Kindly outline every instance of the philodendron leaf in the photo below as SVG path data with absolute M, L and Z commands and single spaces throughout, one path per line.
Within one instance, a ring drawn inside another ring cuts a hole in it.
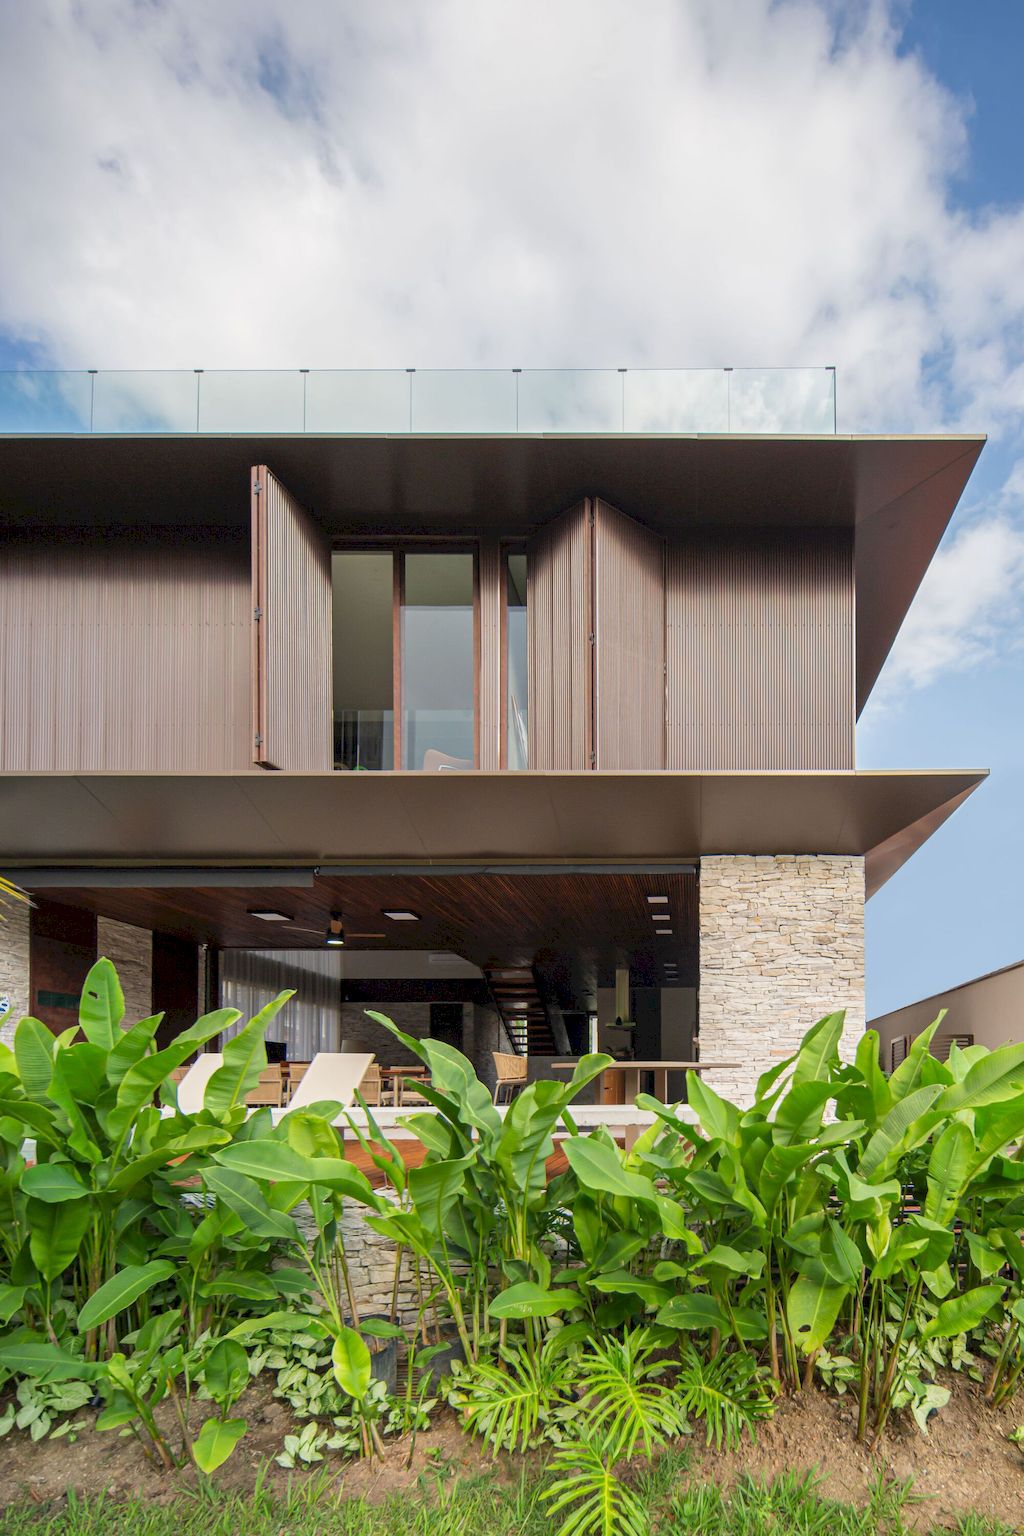
M 154 1260 L 146 1264 L 127 1266 L 116 1273 L 88 1299 L 80 1310 L 78 1317 L 78 1330 L 84 1332 L 100 1326 L 129 1307 L 156 1284 L 174 1274 L 176 1266 L 167 1260 Z
M 225 1419 L 211 1418 L 205 1421 L 192 1447 L 193 1458 L 198 1468 L 207 1475 L 218 1469 L 230 1456 L 246 1432 L 247 1420 L 239 1418 Z
M 1001 1297 L 1004 1287 L 999 1284 L 981 1285 L 964 1294 L 952 1297 L 940 1304 L 936 1314 L 922 1331 L 922 1338 L 949 1338 L 967 1332 L 978 1326 Z
M 548 1290 L 533 1282 L 525 1281 L 511 1286 L 497 1295 L 489 1306 L 490 1315 L 498 1319 L 507 1318 L 520 1319 L 530 1317 L 543 1317 L 552 1316 L 579 1302 L 579 1295 L 574 1289 Z
M 343 1391 L 356 1400 L 364 1399 L 372 1379 L 372 1364 L 369 1349 L 365 1342 L 354 1329 L 343 1326 L 337 1332 L 332 1350 L 332 1366 L 335 1378 Z
M 79 1009 L 79 1023 L 87 1041 L 107 1052 L 112 1050 L 120 1034 L 120 1026 L 125 1007 L 124 997 L 116 970 L 109 958 L 101 957 L 91 968 L 84 982 Z

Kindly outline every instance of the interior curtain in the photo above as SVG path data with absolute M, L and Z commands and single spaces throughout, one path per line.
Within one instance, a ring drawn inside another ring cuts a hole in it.
M 237 1033 L 244 1023 L 283 990 L 294 988 L 296 993 L 267 1028 L 267 1040 L 286 1042 L 288 1059 L 307 1062 L 319 1051 L 340 1050 L 342 954 L 331 950 L 250 950 L 226 949 L 220 952 L 220 1006 L 238 1008 L 243 1016 L 237 1025 L 224 1032 L 223 1039 Z

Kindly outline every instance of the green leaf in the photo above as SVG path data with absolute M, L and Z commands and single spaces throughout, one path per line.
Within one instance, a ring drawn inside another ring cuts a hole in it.
M 159 1282 L 171 1277 L 175 1271 L 175 1265 L 166 1260 L 154 1260 L 145 1264 L 128 1266 L 118 1271 L 88 1299 L 79 1312 L 78 1327 L 81 1333 L 100 1326 L 126 1309 Z
M 213 1154 L 215 1162 L 255 1180 L 312 1182 L 314 1159 L 302 1155 L 284 1142 L 262 1139 L 235 1143 Z
M 511 1286 L 497 1295 L 490 1303 L 489 1309 L 491 1317 L 516 1319 L 553 1316 L 579 1302 L 579 1294 L 574 1290 L 548 1290 L 531 1281 L 526 1281 Z
M 0 1324 L 6 1324 L 20 1310 L 29 1287 L 24 1285 L 0 1284 Z
M 894 1169 L 899 1158 L 924 1141 L 941 1116 L 938 1112 L 928 1112 L 942 1090 L 941 1084 L 931 1084 L 918 1089 L 899 1100 L 885 1116 L 866 1146 L 857 1171 L 862 1179 L 885 1178 Z
M 247 1420 L 239 1418 L 225 1419 L 211 1418 L 205 1421 L 192 1446 L 192 1454 L 196 1464 L 203 1473 L 209 1475 L 220 1467 L 230 1456 L 246 1432 Z
M 222 1338 L 214 1345 L 206 1359 L 203 1371 L 203 1383 L 214 1400 L 225 1412 L 241 1395 L 249 1381 L 249 1365 L 247 1353 L 239 1341 L 232 1338 Z
M 56 1345 L 46 1341 L 22 1337 L 0 1341 L 0 1366 L 14 1375 L 24 1376 L 41 1381 L 81 1380 L 90 1381 L 97 1379 L 103 1372 L 103 1366 L 84 1361 L 81 1357 L 69 1354 Z
M 860 1283 L 863 1270 L 862 1256 L 856 1244 L 836 1221 L 830 1217 L 822 1232 L 821 1247 L 821 1259 L 828 1276 L 836 1284 L 845 1288 L 851 1288 Z
M 72 1200 L 57 1204 L 29 1199 L 27 1206 L 30 1251 L 33 1262 L 43 1278 L 49 1281 L 56 1279 L 76 1258 L 92 1218 L 89 1199 Z
M 660 1309 L 656 1316 L 657 1324 L 676 1330 L 684 1331 L 717 1329 L 722 1332 L 729 1332 L 728 1318 L 717 1301 L 711 1296 L 698 1292 L 674 1296 Z
M 342 1390 L 357 1401 L 365 1397 L 372 1379 L 372 1363 L 369 1349 L 365 1342 L 354 1329 L 343 1326 L 336 1335 L 332 1349 L 332 1366 L 335 1378 Z
M 85 1187 L 68 1164 L 48 1162 L 26 1167 L 21 1178 L 21 1186 L 26 1195 L 47 1203 L 61 1203 L 68 1200 L 81 1199 L 87 1194 Z
M 246 1319 L 234 1326 L 224 1337 L 235 1339 L 244 1339 L 265 1331 L 309 1334 L 320 1339 L 330 1337 L 327 1325 L 317 1317 L 305 1312 L 280 1311 Z
M 952 1297 L 941 1303 L 934 1318 L 922 1329 L 922 1338 L 945 1338 L 968 1332 L 978 1326 L 1001 1298 L 1004 1286 L 992 1284 L 978 1287 L 966 1293 Z
M 117 1087 L 127 1071 L 145 1056 L 164 1017 L 162 1012 L 141 1020 L 122 1033 L 107 1057 L 106 1064 L 107 1079 L 112 1086 Z
M 563 1143 L 563 1150 L 572 1169 L 584 1190 L 595 1190 L 632 1200 L 639 1200 L 654 1206 L 656 1193 L 652 1180 L 624 1169 L 618 1149 L 592 1136 L 570 1138 Z
M 737 1107 L 721 1097 L 703 1081 L 697 1073 L 688 1070 L 686 1077 L 688 1103 L 698 1115 L 701 1127 L 707 1136 L 723 1140 L 733 1145 L 739 1146 L 740 1113 Z
M 851 1292 L 847 1286 L 835 1284 L 822 1266 L 820 1277 L 812 1273 L 801 1273 L 789 1293 L 786 1314 L 793 1339 L 804 1353 L 808 1354 L 822 1346 L 831 1334 L 844 1300 Z
M 224 1044 L 222 1065 L 210 1078 L 204 1094 L 204 1109 L 222 1117 L 238 1104 L 244 1103 L 245 1097 L 258 1083 L 260 1074 L 267 1064 L 264 1040 L 266 1029 L 283 1006 L 295 995 L 293 988 L 282 992 L 255 1015 L 240 1032 Z
M 1018 1095 L 1024 1082 L 1024 1043 L 1006 1045 L 992 1051 L 970 1068 L 963 1080 L 946 1088 L 937 1104 L 937 1108 L 947 1113 L 1014 1098 Z
M 845 1012 L 839 1011 L 825 1016 L 814 1025 L 803 1038 L 797 1053 L 793 1077 L 794 1088 L 806 1083 L 828 1080 L 833 1069 L 839 1066 L 838 1045 L 842 1035 L 845 1021 Z
M 79 1022 L 87 1041 L 107 1052 L 112 1050 L 120 1031 L 119 1027 L 124 1014 L 124 998 L 115 967 L 109 959 L 102 957 L 91 968 L 84 982 L 79 1009 Z
M 889 1090 L 894 1101 L 899 1101 L 918 1089 L 923 1083 L 923 1074 L 926 1063 L 930 1060 L 930 1043 L 948 1010 L 943 1009 L 932 1023 L 914 1039 L 906 1057 L 889 1077 Z
M 974 1139 L 968 1126 L 963 1121 L 953 1121 L 946 1126 L 933 1145 L 927 1171 L 927 1192 L 925 1204 L 925 1216 L 936 1223 L 946 1225 L 952 1218 L 970 1176 Z
M 292 1218 L 285 1213 L 272 1209 L 264 1197 L 257 1183 L 243 1175 L 227 1168 L 211 1167 L 203 1174 L 205 1184 L 228 1208 L 242 1220 L 249 1232 L 255 1236 L 293 1242 L 298 1241 L 298 1231 Z
M 14 1050 L 19 1076 L 26 1095 L 31 1100 L 38 1101 L 44 1099 L 48 1092 L 53 1073 L 53 1063 L 55 1044 L 53 1035 L 42 1022 L 30 1015 L 21 1019 L 15 1031 Z

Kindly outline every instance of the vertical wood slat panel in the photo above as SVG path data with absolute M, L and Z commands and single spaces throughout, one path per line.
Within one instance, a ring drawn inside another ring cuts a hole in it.
M 333 765 L 332 597 L 330 548 L 326 535 L 266 466 L 258 466 L 254 473 L 261 488 L 254 498 L 253 535 L 256 545 L 254 605 L 262 609 L 258 625 L 258 710 L 254 733 L 263 737 L 257 760 L 264 766 L 301 771 L 330 771 Z
M 592 603 L 591 503 L 585 500 L 543 528 L 528 548 L 529 574 L 528 632 L 529 674 L 529 751 L 531 768 L 584 770 L 592 767 L 592 659 L 591 655 Z
M 5 771 L 237 771 L 250 766 L 250 584 L 244 535 L 192 528 L 187 535 L 110 532 L 101 540 L 44 534 L 0 545 L 3 596 L 0 605 L 0 765 Z
M 670 542 L 667 553 L 667 766 L 675 770 L 841 769 L 854 767 L 854 649 L 852 543 L 844 533 L 799 536 L 778 534 L 747 538 L 695 539 Z
M 478 724 L 480 769 L 496 770 L 501 766 L 501 713 L 502 701 L 501 610 L 503 573 L 500 547 L 497 537 L 485 536 L 479 542 L 479 711 Z
M 594 545 L 595 725 L 597 769 L 662 769 L 665 764 L 665 542 L 658 534 L 601 501 L 595 503 Z

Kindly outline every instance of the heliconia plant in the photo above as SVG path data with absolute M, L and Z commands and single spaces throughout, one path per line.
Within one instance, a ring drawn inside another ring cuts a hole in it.
M 412 1268 L 420 1298 L 408 1375 L 440 1347 L 441 1324 L 451 1328 L 465 1358 L 450 1397 L 468 1429 L 503 1447 L 569 1434 L 573 1402 L 615 1377 L 624 1407 L 596 1455 L 594 1477 L 611 1480 L 616 1448 L 661 1443 L 697 1414 L 719 1438 L 765 1417 L 776 1394 L 836 1380 L 837 1360 L 852 1379 L 860 1437 L 874 1440 L 905 1406 L 922 1425 L 948 1392 L 934 1379 L 941 1366 L 988 1355 L 986 1396 L 1005 1403 L 1024 1375 L 1024 1059 L 1024 1044 L 930 1054 L 937 1020 L 889 1077 L 880 1070 L 877 1036 L 863 1034 L 850 1061 L 841 1054 L 844 1015 L 834 1012 L 812 1026 L 793 1055 L 762 1074 L 750 1104 L 735 1104 L 689 1073 L 687 1111 L 640 1096 L 652 1122 L 627 1151 L 605 1129 L 579 1134 L 572 1103 L 610 1060 L 586 1055 L 568 1083 L 533 1082 L 500 1111 L 464 1055 L 444 1043 L 410 1038 L 381 1013 L 370 1015 L 428 1067 L 427 1109 L 403 1117 L 419 1154 L 406 1160 L 364 1106 L 346 1119 L 384 1188 L 346 1160 L 341 1106 L 329 1102 L 279 1117 L 245 1104 L 266 1062 L 264 1031 L 291 994 L 278 996 L 227 1042 L 197 1114 L 178 1106 L 171 1074 L 240 1018 L 220 1008 L 158 1049 L 159 1015 L 128 1022 L 115 969 L 103 959 L 88 973 L 78 1026 L 57 1037 L 32 1017 L 18 1022 L 12 1048 L 0 1047 L 0 1389 L 5 1381 L 87 1382 L 105 1401 L 100 1426 L 132 1428 L 156 1462 L 215 1472 L 246 1432 L 236 1406 L 262 1337 L 314 1339 L 349 1410 L 346 1433 L 367 1454 L 379 1453 L 387 1396 L 373 1376 L 368 1338 L 401 1333 L 396 1319 L 362 1321 L 346 1248 L 347 1210 L 395 1244 L 394 1298 L 403 1264 Z M 188 1406 L 200 1389 L 216 1407 L 193 1437 Z M 173 1446 L 157 1404 L 173 1405 L 181 1435 Z M 564 1154 L 564 1172 L 547 1175 L 556 1143 Z

